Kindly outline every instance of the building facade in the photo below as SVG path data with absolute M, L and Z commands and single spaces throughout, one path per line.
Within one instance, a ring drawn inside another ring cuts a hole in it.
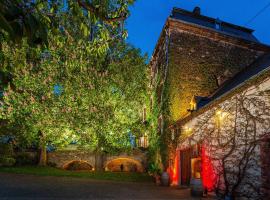
M 150 63 L 152 80 L 151 85 L 156 99 L 154 104 L 158 109 L 159 133 L 165 136 L 164 141 L 167 146 L 167 161 L 173 184 L 182 185 L 189 185 L 192 178 L 201 179 L 206 190 L 238 196 L 242 193 L 249 195 L 254 193 L 254 198 L 265 195 L 267 190 L 265 186 L 269 182 L 268 171 L 263 169 L 269 167 L 269 162 L 264 155 L 268 155 L 269 122 L 269 91 L 270 87 L 269 76 L 270 56 L 266 53 L 270 52 L 270 47 L 262 44 L 253 36 L 252 30 L 201 15 L 199 8 L 195 8 L 193 12 L 175 8 L 167 20 L 155 49 Z M 256 183 L 257 188 L 248 184 Z M 252 183 L 253 178 L 259 181 Z M 242 187 L 244 183 L 249 186 Z M 257 195 L 252 189 L 257 191 Z

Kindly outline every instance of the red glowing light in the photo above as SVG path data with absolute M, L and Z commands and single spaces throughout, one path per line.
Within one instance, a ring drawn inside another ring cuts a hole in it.
M 213 164 L 210 158 L 207 154 L 207 148 L 204 144 L 202 147 L 202 179 L 203 185 L 208 191 L 212 191 L 214 189 L 216 181 L 217 181 L 217 176 L 214 170 Z
M 176 155 L 174 159 L 174 165 L 167 169 L 167 171 L 169 174 L 171 182 L 171 185 L 176 185 L 178 184 L 179 176 L 179 160 L 180 152 L 178 151 L 176 151 Z

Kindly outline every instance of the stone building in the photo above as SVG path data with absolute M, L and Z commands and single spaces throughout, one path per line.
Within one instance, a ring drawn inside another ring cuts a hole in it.
M 201 15 L 200 8 L 196 7 L 193 12 L 174 8 L 171 15 L 166 22 L 155 49 L 150 63 L 151 71 L 151 85 L 156 98 L 152 105 L 160 110 L 156 116 L 158 120 L 158 130 L 163 137 L 167 147 L 167 163 L 171 172 L 171 177 L 174 184 L 183 185 L 189 185 L 191 178 L 202 179 L 205 187 L 208 191 L 215 190 L 227 195 L 239 195 L 253 190 L 251 185 L 244 187 L 240 187 L 244 184 L 249 185 L 251 180 L 258 180 L 256 189 L 258 196 L 254 195 L 254 199 L 267 193 L 265 185 L 269 184 L 269 173 L 266 169 L 270 166 L 269 160 L 261 155 L 269 154 L 269 118 L 269 96 L 270 84 L 269 77 L 270 55 L 269 57 L 270 47 L 259 42 L 253 35 L 253 30 Z M 250 169 L 239 172 L 233 164 L 245 160 Z M 238 172 L 242 175 L 236 183 L 231 180 L 236 178 L 234 172 Z M 243 159 L 242 155 L 249 157 Z M 248 148 L 252 152 L 246 152 Z M 226 160 L 226 164 L 220 162 Z M 233 159 L 227 161 L 228 157 Z M 227 157 L 223 155 L 227 152 Z

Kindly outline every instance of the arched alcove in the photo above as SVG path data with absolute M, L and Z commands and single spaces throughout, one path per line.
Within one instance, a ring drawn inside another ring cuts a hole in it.
M 90 171 L 94 170 L 93 166 L 86 161 L 78 160 L 74 160 L 69 162 L 65 164 L 64 163 L 63 169 L 68 170 L 77 171 L 81 170 L 86 171 Z
M 122 172 L 120 171 L 127 172 L 143 172 L 144 170 L 143 166 L 142 166 L 141 162 L 140 162 L 136 160 L 131 158 L 121 157 L 119 158 L 117 158 L 107 161 L 105 165 L 105 169 L 106 171 L 117 172 Z

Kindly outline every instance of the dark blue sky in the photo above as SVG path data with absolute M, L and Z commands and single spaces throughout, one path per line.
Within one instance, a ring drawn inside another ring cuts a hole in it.
M 150 57 L 154 48 L 166 19 L 170 14 L 173 7 L 177 7 L 192 11 L 195 6 L 199 6 L 203 15 L 209 16 L 215 18 L 219 18 L 224 21 L 243 26 L 263 8 L 270 3 L 270 0 L 137 0 L 134 6 L 131 7 L 131 15 L 127 21 L 127 26 L 129 33 L 128 41 L 136 47 L 141 49 L 143 53 L 148 53 Z M 254 35 L 263 43 L 270 45 L 270 7 L 269 7 L 249 24 L 245 26 L 255 30 Z

